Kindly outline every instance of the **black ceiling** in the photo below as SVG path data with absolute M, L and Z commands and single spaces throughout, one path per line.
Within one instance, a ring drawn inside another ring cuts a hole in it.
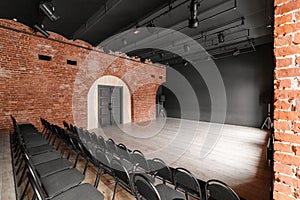
M 267 43 L 272 41 L 273 9 L 272 0 L 197 0 L 201 3 L 198 12 L 198 16 L 199 24 L 198 28 L 192 29 L 187 27 L 188 21 L 190 14 L 189 7 L 191 0 L 52 0 L 55 10 L 60 17 L 58 21 L 52 22 L 45 17 L 42 23 L 46 29 L 60 34 L 70 39 L 81 39 L 90 43 L 95 46 L 99 44 L 104 44 L 112 50 L 118 50 L 114 44 L 108 44 L 105 40 L 113 35 L 137 26 L 146 26 L 151 20 L 156 27 L 168 28 L 180 31 L 196 40 L 215 58 L 221 57 L 230 54 L 235 50 L 239 50 L 243 52 L 254 50 L 256 45 Z M 19 21 L 31 27 L 42 19 L 38 6 L 41 0 L 10 0 L 0 2 L 0 17 L 11 19 L 15 18 Z M 138 55 L 145 58 L 149 58 L 159 62 L 162 58 L 160 50 L 150 49 L 131 51 L 129 55 Z M 126 44 L 130 42 L 136 42 L 139 38 L 133 34 L 129 37 L 127 33 L 126 38 Z M 218 33 L 222 33 L 224 37 L 224 42 L 218 41 Z M 163 52 L 163 54 L 168 54 L 168 52 Z

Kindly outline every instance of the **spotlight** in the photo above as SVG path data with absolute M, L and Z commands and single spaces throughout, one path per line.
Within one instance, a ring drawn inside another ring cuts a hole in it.
M 198 20 L 197 16 L 198 14 L 198 8 L 199 4 L 197 0 L 191 0 L 190 8 L 191 18 L 189 19 L 189 23 L 188 27 L 191 28 L 197 28 L 199 23 Z
M 217 37 L 218 35 L 218 39 L 219 43 L 224 43 L 225 42 L 224 35 L 223 33 L 218 33 Z
M 238 56 L 240 53 L 240 51 L 241 50 L 237 49 L 231 54 L 234 56 Z
M 146 26 L 148 31 L 153 34 L 154 33 L 156 32 L 156 28 L 154 22 L 152 21 Z
M 44 31 L 43 25 L 40 26 L 36 24 L 34 25 L 34 29 L 42 34 L 46 37 L 48 38 L 50 35 L 45 29 Z
M 52 21 L 56 21 L 60 18 L 59 16 L 55 14 L 55 10 L 53 5 L 51 1 L 42 1 L 39 5 L 39 7 L 48 18 Z

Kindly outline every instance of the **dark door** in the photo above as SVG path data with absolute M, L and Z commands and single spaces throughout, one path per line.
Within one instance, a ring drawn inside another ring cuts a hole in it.
M 100 127 L 117 124 L 121 124 L 122 122 L 122 87 L 108 86 L 101 86 L 101 84 L 98 88 L 98 126 Z

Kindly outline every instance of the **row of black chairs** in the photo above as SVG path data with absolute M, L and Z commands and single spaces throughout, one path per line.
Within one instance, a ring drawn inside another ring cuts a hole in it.
M 200 199 L 227 199 L 232 200 L 239 199 L 235 192 L 224 183 L 216 180 L 210 180 L 205 185 L 205 189 L 201 189 L 198 181 L 188 170 L 181 168 L 174 169 L 168 166 L 161 160 L 157 158 L 147 160 L 140 150 L 128 150 L 124 144 L 117 144 L 111 139 L 106 140 L 102 137 L 64 122 L 65 129 L 52 124 L 41 118 L 44 129 L 40 134 L 33 125 L 29 124 L 18 125 L 13 117 L 12 117 L 15 130 L 13 146 L 17 174 L 21 173 L 22 161 L 26 161 L 21 176 L 18 182 L 18 187 L 22 182 L 26 171 L 28 171 L 28 179 L 23 193 L 21 199 L 23 199 L 30 182 L 35 192 L 34 198 L 42 199 L 46 197 L 50 199 L 59 199 L 64 195 L 71 198 L 72 194 L 74 199 L 88 198 L 80 195 L 87 194 L 83 191 L 90 193 L 92 198 L 103 199 L 103 195 L 93 188 L 88 184 L 80 184 L 84 178 L 89 162 L 98 168 L 94 185 L 97 189 L 102 173 L 108 173 L 115 179 L 115 184 L 113 198 L 114 200 L 118 185 L 132 194 L 138 199 L 179 199 L 188 199 L 189 195 Z M 76 169 L 76 165 L 81 155 L 86 161 L 82 174 Z M 75 152 L 75 161 L 73 165 L 69 160 L 72 152 Z M 67 181 L 62 177 L 69 173 L 73 178 Z M 155 178 L 161 179 L 163 183 L 155 184 Z M 57 182 L 59 186 L 53 186 L 53 181 Z M 62 158 L 66 152 L 67 154 L 66 158 Z M 82 193 L 75 197 L 77 192 Z M 46 196 L 42 193 L 42 187 L 44 192 Z
M 64 200 L 74 200 L 72 199 L 84 200 L 88 199 L 93 200 L 103 200 L 104 198 L 103 194 L 101 193 L 91 185 L 87 183 L 82 183 L 85 177 L 80 171 L 76 169 L 74 165 L 68 160 L 74 148 L 70 136 L 67 140 L 67 133 L 63 133 L 58 127 L 48 124 L 45 120 L 41 119 L 45 129 L 41 133 L 31 124 L 18 124 L 13 116 L 11 116 L 13 122 L 14 130 L 11 141 L 12 157 L 16 183 L 18 187 L 25 186 L 20 199 L 23 200 L 28 194 L 30 184 L 33 191 L 32 199 L 45 200 L 43 199 Z M 69 153 L 66 159 L 64 157 L 64 151 L 69 148 Z M 59 141 L 56 147 L 55 146 L 57 139 Z
M 107 141 L 101 136 L 76 127 L 64 122 L 64 125 L 66 129 L 79 137 L 85 149 L 91 158 L 89 159 L 99 168 L 95 181 L 95 185 L 97 188 L 102 172 L 107 172 L 115 177 L 115 185 L 113 199 L 114 199 L 118 184 L 119 185 L 132 194 L 138 199 L 142 197 L 145 199 L 187 199 L 191 196 L 198 199 L 206 199 L 217 200 L 222 199 L 235 200 L 239 200 L 238 195 L 226 184 L 218 180 L 208 180 L 202 189 L 201 188 L 199 182 L 194 176 L 194 175 L 184 168 L 178 168 L 174 169 L 168 166 L 165 162 L 158 158 L 147 160 L 142 152 L 138 150 L 130 150 L 123 143 L 117 144 L 110 137 Z M 163 183 L 155 185 L 155 178 L 161 179 Z

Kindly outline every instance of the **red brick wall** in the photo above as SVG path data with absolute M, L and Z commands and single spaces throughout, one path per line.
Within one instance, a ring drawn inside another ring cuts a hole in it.
M 28 27 L 19 23 L 8 20 L 0 19 L 0 128 L 11 128 L 10 114 L 14 115 L 19 123 L 26 122 L 31 122 L 40 127 L 40 117 L 43 117 L 56 124 L 61 124 L 63 120 L 77 124 L 75 125 L 86 127 L 87 123 L 87 94 L 92 84 L 99 78 L 104 75 L 112 75 L 121 78 L 128 86 L 132 95 L 132 121 L 139 121 L 149 120 L 155 118 L 154 114 L 147 114 L 155 105 L 156 88 L 165 81 L 166 74 L 165 67 L 159 65 L 145 64 L 119 53 L 120 57 L 103 53 L 102 49 L 94 48 L 90 45 L 82 41 L 71 41 L 57 34 L 52 33 L 49 39 L 33 34 L 32 30 Z M 52 60 L 50 62 L 37 59 L 39 54 L 51 56 Z M 77 66 L 67 64 L 67 59 L 77 61 Z
M 275 177 L 273 198 L 278 200 L 293 199 L 300 199 L 300 66 L 299 68 L 300 60 L 300 0 L 275 0 L 275 19 L 274 42 L 274 51 L 276 62 L 275 68 L 274 83 L 275 84 L 274 93 L 274 128 L 275 134 L 274 169 Z

